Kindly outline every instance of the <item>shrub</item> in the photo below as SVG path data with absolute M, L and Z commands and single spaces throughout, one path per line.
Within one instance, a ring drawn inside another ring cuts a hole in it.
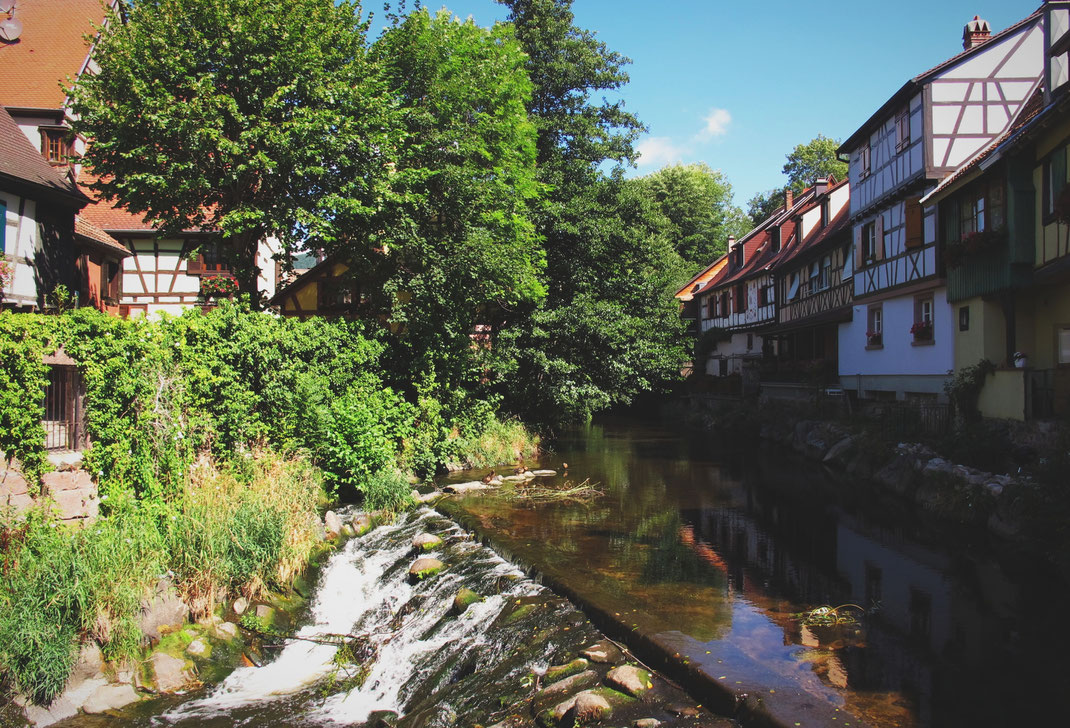
M 409 506 L 412 502 L 411 493 L 412 488 L 408 478 L 403 472 L 395 468 L 388 468 L 369 475 L 361 484 L 360 489 L 363 495 L 363 507 L 368 510 L 381 510 L 396 511 Z

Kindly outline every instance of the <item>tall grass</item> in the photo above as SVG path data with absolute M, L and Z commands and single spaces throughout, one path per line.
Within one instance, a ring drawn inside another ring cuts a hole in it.
M 488 467 L 500 464 L 515 462 L 520 459 L 534 457 L 539 452 L 539 437 L 528 430 L 521 422 L 511 419 L 503 420 L 493 416 L 488 418 L 484 425 L 474 434 L 458 438 L 455 444 L 455 451 L 462 462 L 470 467 Z
M 82 640 L 96 640 L 108 660 L 138 656 L 143 640 L 139 622 L 142 601 L 169 569 L 180 593 L 198 618 L 211 613 L 220 599 L 238 594 L 257 596 L 269 585 L 286 588 L 304 568 L 318 540 L 318 512 L 323 496 L 322 481 L 313 466 L 266 452 L 250 458 L 243 471 L 217 469 L 209 459 L 201 460 L 193 469 L 185 491 L 171 503 L 133 500 L 112 504 L 110 514 L 83 530 L 59 524 L 43 511 L 31 511 L 25 521 L 0 523 L 0 675 L 6 674 L 17 689 L 38 704 L 47 704 L 63 690 Z

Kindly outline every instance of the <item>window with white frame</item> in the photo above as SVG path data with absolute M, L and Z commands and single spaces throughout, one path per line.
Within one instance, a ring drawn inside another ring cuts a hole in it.
M 875 222 L 871 221 L 863 226 L 862 231 L 862 241 L 864 257 L 867 262 L 875 260 L 877 255 L 877 244 L 876 227 Z
M 859 165 L 862 177 L 867 177 L 871 171 L 871 150 L 868 143 L 859 149 Z
M 881 304 L 876 304 L 868 307 L 867 314 L 867 321 L 866 342 L 867 346 L 873 347 L 882 346 L 883 340 L 883 310 Z
M 896 137 L 897 141 L 896 150 L 901 151 L 910 144 L 910 117 L 909 108 L 905 108 L 898 113 L 896 117 Z

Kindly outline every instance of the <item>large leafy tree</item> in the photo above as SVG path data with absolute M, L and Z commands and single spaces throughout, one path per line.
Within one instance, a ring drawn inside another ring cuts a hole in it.
M 531 418 L 582 418 L 600 409 L 631 400 L 637 393 L 652 389 L 678 373 L 682 359 L 681 326 L 671 294 L 671 282 L 679 275 L 680 261 L 664 233 L 664 217 L 637 188 L 624 182 L 618 171 L 608 177 L 599 169 L 606 163 L 627 164 L 636 156 L 632 145 L 644 126 L 619 102 L 606 99 L 629 81 L 623 68 L 630 61 L 575 24 L 570 0 L 498 0 L 510 9 L 509 19 L 528 58 L 527 70 L 534 86 L 528 110 L 538 132 L 538 178 L 550 187 L 535 218 L 547 255 L 547 299 L 538 307 L 521 307 L 502 330 L 492 354 L 511 407 Z
M 113 13 L 94 51 L 98 72 L 83 74 L 72 90 L 76 130 L 91 140 L 84 162 L 99 179 L 96 188 L 105 198 L 118 200 L 135 213 L 145 213 L 166 234 L 192 228 L 215 231 L 243 291 L 255 292 L 257 242 L 267 235 L 276 234 L 290 251 L 311 236 L 333 241 L 335 219 L 345 219 L 351 235 L 353 221 L 360 220 L 363 231 L 377 230 L 393 148 L 391 112 L 365 53 L 366 26 L 357 3 L 346 0 L 293 0 L 284 6 L 265 0 L 141 0 L 128 6 L 126 23 Z
M 787 185 L 756 194 L 748 202 L 748 214 L 755 225 L 768 217 L 784 204 L 786 190 L 790 189 L 798 194 L 814 183 L 816 179 L 833 176 L 838 180 L 844 179 L 848 172 L 848 165 L 839 159 L 836 152 L 840 142 L 820 134 L 809 142 L 796 145 L 792 152 L 786 155 L 786 162 L 782 169 L 788 180 Z
M 751 227 L 750 219 L 734 204 L 731 185 L 723 173 L 703 163 L 683 165 L 670 165 L 650 175 L 636 179 L 634 183 L 655 202 L 658 209 L 666 219 L 666 233 L 676 251 L 691 269 L 707 265 L 726 250 L 728 236 L 742 237 Z
M 528 209 L 542 188 L 536 179 L 536 131 L 525 110 L 531 91 L 523 53 L 507 24 L 489 30 L 456 19 L 447 11 L 417 10 L 389 30 L 372 46 L 371 57 L 381 66 L 388 93 L 401 112 L 401 134 L 391 186 L 398 197 L 388 228 L 374 247 L 364 247 L 366 263 L 357 270 L 377 267 L 382 273 L 383 311 L 404 330 L 394 341 L 396 370 L 408 379 L 432 373 L 440 386 L 455 387 L 471 379 L 473 327 L 498 321 L 519 305 L 536 303 L 544 296 L 542 248 Z

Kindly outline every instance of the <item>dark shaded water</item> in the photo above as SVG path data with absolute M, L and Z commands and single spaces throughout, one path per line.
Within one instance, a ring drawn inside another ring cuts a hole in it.
M 605 492 L 591 504 L 568 502 L 531 503 L 496 493 L 452 499 L 440 506 L 475 526 L 501 549 L 630 629 L 670 640 L 684 655 L 716 672 L 719 664 L 731 665 L 750 685 L 793 686 L 877 726 L 990 726 L 1063 724 L 1062 693 L 1069 686 L 1064 612 L 1068 590 L 1039 561 L 989 543 L 987 536 L 928 522 L 923 516 L 860 485 L 835 483 L 823 469 L 773 449 L 716 449 L 708 441 L 628 421 L 609 421 L 565 434 L 540 466 L 568 469 L 549 484 L 591 479 Z M 832 629 L 804 626 L 800 612 L 851 603 L 866 609 L 855 627 Z M 449 478 L 470 481 L 468 473 Z

